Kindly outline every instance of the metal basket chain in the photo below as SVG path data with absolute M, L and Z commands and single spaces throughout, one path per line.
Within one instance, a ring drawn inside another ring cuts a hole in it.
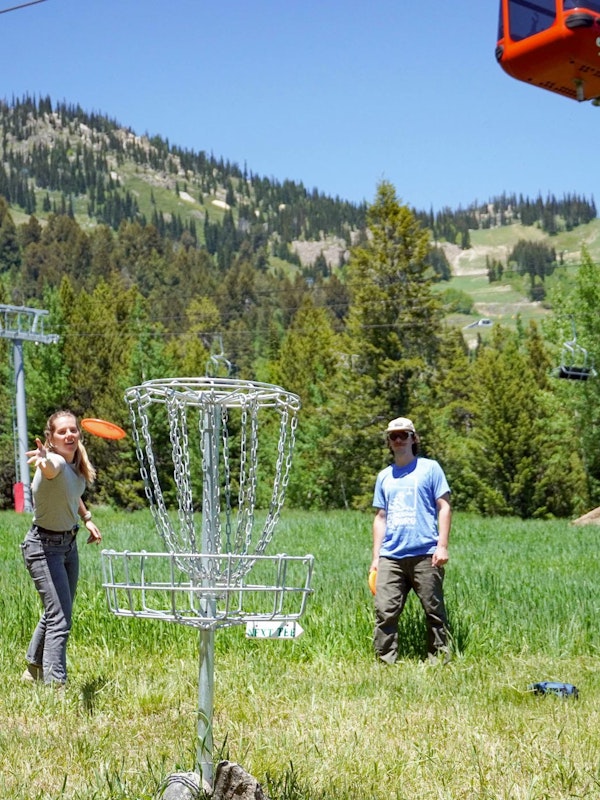
M 238 521 L 235 544 L 236 552 L 247 553 L 249 546 L 248 531 L 252 532 L 253 512 L 254 506 L 252 488 L 252 473 L 256 463 L 252 456 L 252 451 L 248 457 L 248 404 L 244 398 L 241 417 L 240 440 L 240 461 L 238 507 Z M 252 449 L 252 437 L 250 443 Z
M 271 539 L 282 508 L 290 473 L 297 421 L 297 414 L 293 413 L 290 420 L 289 406 L 283 402 L 278 404 L 280 416 L 280 430 L 274 482 L 272 497 L 268 515 L 264 527 L 263 534 L 256 552 L 262 554 Z M 290 431 L 288 435 L 288 424 Z
M 226 552 L 232 552 L 232 523 L 231 488 L 230 442 L 228 420 L 228 411 L 226 407 L 222 405 L 221 410 L 221 416 L 222 424 L 221 428 L 222 442 L 223 470 L 223 490 L 225 498 L 225 534 Z
M 135 388 L 126 394 L 126 398 L 129 408 L 132 421 L 132 429 L 136 452 L 140 468 L 140 473 L 144 483 L 144 489 L 157 530 L 171 551 L 174 544 L 173 533 L 170 519 L 164 501 L 152 448 L 148 416 L 146 410 L 146 405 L 142 400 L 140 392 Z M 139 418 L 139 427 L 136 423 L 136 407 Z
M 179 546 L 175 549 L 185 552 L 196 552 L 193 513 L 193 500 L 190 476 L 189 438 L 187 420 L 187 407 L 179 401 L 178 395 L 170 392 L 167 396 L 166 406 L 169 422 L 169 432 L 171 444 L 175 484 L 177 489 L 178 507 L 178 516 L 180 527 Z
M 244 402 L 242 409 L 240 427 L 240 469 L 239 484 L 238 503 L 242 506 L 244 501 L 247 466 L 247 407 Z
M 282 494 L 285 494 L 289 481 L 292 464 L 292 455 L 295 447 L 297 424 L 298 426 L 298 417 L 296 413 L 291 414 L 289 440 L 286 458 L 285 468 L 281 483 L 282 483 Z M 289 415 L 289 410 L 286 406 L 285 412 L 286 416 L 286 426 L 287 424 L 287 415 Z
M 202 462 L 202 482 L 203 486 L 202 505 L 202 518 L 203 532 L 202 551 L 210 553 L 219 553 L 221 548 L 221 496 L 218 472 L 214 466 L 218 465 L 219 447 L 219 438 L 217 431 L 221 421 L 221 413 L 219 405 L 211 395 L 209 402 L 203 403 L 201 409 L 200 431 Z

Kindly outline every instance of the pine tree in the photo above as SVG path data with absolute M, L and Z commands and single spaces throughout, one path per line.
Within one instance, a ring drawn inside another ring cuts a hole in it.
M 421 454 L 440 461 L 451 485 L 453 507 L 463 510 L 473 510 L 476 506 L 478 494 L 478 477 L 473 463 L 470 439 L 473 432 L 475 413 L 473 366 L 473 357 L 459 329 L 447 328 L 442 331 L 439 342 L 439 356 L 436 368 L 430 379 L 421 383 L 416 391 L 412 413 L 419 430 Z
M 375 203 L 368 211 L 368 224 L 372 238 L 367 245 L 352 251 L 349 267 L 351 302 L 348 323 L 348 332 L 359 359 L 359 371 L 375 379 L 377 393 L 385 400 L 384 412 L 407 410 L 410 399 L 410 382 L 421 374 L 435 359 L 437 352 L 437 336 L 440 330 L 440 305 L 431 293 L 431 280 L 428 266 L 429 234 L 419 224 L 410 210 L 398 202 L 391 184 L 381 183 Z
M 546 333 L 557 345 L 557 361 L 564 359 L 570 365 L 581 366 L 587 353 L 587 367 L 600 364 L 600 266 L 594 263 L 586 249 L 582 247 L 582 259 L 574 284 L 570 287 L 562 281 L 551 295 L 552 306 L 556 309 L 555 315 L 546 327 Z M 560 398 L 560 407 L 567 409 L 575 425 L 574 441 L 580 441 L 585 462 L 590 500 L 595 506 L 600 505 L 600 380 L 595 376 L 585 382 L 564 380 L 554 380 L 554 391 Z M 572 353 L 565 349 L 561 354 L 560 347 L 562 343 L 575 340 L 577 349 Z
M 331 418 L 327 411 L 332 388 L 336 382 L 336 373 L 339 368 L 339 357 L 337 341 L 328 312 L 322 308 L 316 307 L 307 295 L 288 329 L 281 345 L 278 360 L 271 368 L 271 379 L 286 389 L 299 395 L 302 403 L 294 453 L 294 464 L 287 495 L 290 504 L 304 507 L 327 507 L 339 505 L 335 490 L 335 477 L 337 469 L 337 456 L 323 442 L 331 433 Z
M 131 367 L 132 354 L 136 345 L 136 328 L 132 321 L 138 312 L 139 294 L 135 288 L 127 290 L 119 283 L 100 282 L 91 293 L 81 290 L 73 301 L 73 291 L 63 283 L 60 296 L 62 314 L 67 322 L 62 336 L 64 364 L 68 366 L 68 382 L 66 400 L 71 410 L 79 417 L 87 416 L 105 418 L 123 426 L 127 425 L 127 408 L 123 398 Z M 114 458 L 116 454 L 128 447 L 127 443 L 112 443 L 110 447 L 102 440 L 89 437 L 90 456 L 100 473 L 93 492 L 105 502 L 119 496 L 122 490 L 121 484 L 128 477 L 133 479 L 136 473 L 133 463 Z
M 13 270 L 20 263 L 20 254 L 17 234 L 17 230 L 9 210 L 8 204 L 4 198 L 0 196 L 0 274 L 6 272 Z
M 572 416 L 558 399 L 548 382 L 546 369 L 548 358 L 536 329 L 531 327 L 520 345 L 520 334 L 510 334 L 501 329 L 496 329 L 491 346 L 483 347 L 475 362 L 473 374 L 473 431 L 469 443 L 474 471 L 470 481 L 473 493 L 471 503 L 476 510 L 488 514 L 512 514 L 524 517 L 567 516 L 582 509 L 586 502 L 587 492 L 583 463 L 577 446 Z
M 186 312 L 187 320 L 186 330 L 167 346 L 167 353 L 176 365 L 177 374 L 192 376 L 208 374 L 209 364 L 215 333 L 221 329 L 220 312 L 212 299 L 200 296 L 190 302 Z
M 338 477 L 343 489 L 344 503 L 364 505 L 371 493 L 376 469 L 382 465 L 385 453 L 381 432 L 389 419 L 403 415 L 410 416 L 419 384 L 431 377 L 438 355 L 438 335 L 440 331 L 440 305 L 431 292 L 431 272 L 428 261 L 429 235 L 406 206 L 401 205 L 391 184 L 385 182 L 379 185 L 375 202 L 367 211 L 370 240 L 352 251 L 348 268 L 349 286 L 351 295 L 345 349 L 347 359 L 344 380 L 339 386 L 334 413 L 339 467 Z

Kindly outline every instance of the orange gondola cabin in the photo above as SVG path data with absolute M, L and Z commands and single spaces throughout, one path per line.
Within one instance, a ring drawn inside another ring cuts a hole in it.
M 596 105 L 600 105 L 600 0 L 501 0 L 496 58 L 503 69 L 514 78 L 579 101 L 592 100 Z

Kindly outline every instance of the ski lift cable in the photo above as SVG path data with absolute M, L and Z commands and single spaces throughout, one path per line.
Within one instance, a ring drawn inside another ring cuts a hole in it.
M 0 14 L 8 13 L 9 12 L 30 6 L 36 5 L 47 1 L 45 0 L 29 0 L 29 2 L 22 3 L 18 5 L 4 9 L 0 9 Z

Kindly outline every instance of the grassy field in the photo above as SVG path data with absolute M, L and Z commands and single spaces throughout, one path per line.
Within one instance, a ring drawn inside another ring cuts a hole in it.
M 456 514 L 446 588 L 455 649 L 453 661 L 445 666 L 425 662 L 423 614 L 412 597 L 401 621 L 401 663 L 389 668 L 376 662 L 371 648 L 372 604 L 366 583 L 370 553 L 371 515 L 349 512 L 322 514 L 285 512 L 270 551 L 315 555 L 314 593 L 302 623 L 305 633 L 295 641 L 249 640 L 239 628 L 216 632 L 214 741 L 216 761 L 227 756 L 253 774 L 275 800 L 452 800 L 600 798 L 600 620 L 598 592 L 597 526 L 571 526 L 567 521 L 523 521 Z M 166 775 L 195 767 L 198 676 L 198 635 L 195 630 L 168 623 L 117 618 L 108 613 L 101 583 L 100 552 L 81 544 L 82 574 L 69 653 L 70 681 L 64 693 L 20 683 L 26 643 L 39 614 L 38 602 L 20 557 L 19 544 L 28 526 L 28 517 L 5 511 L 0 516 L 2 647 L 0 653 L 0 797 L 15 800 L 116 800 L 152 798 Z M 96 512 L 107 548 L 162 550 L 148 513 L 124 514 L 101 508 Z M 528 687 L 540 680 L 568 681 L 579 687 L 579 699 L 535 696 Z

